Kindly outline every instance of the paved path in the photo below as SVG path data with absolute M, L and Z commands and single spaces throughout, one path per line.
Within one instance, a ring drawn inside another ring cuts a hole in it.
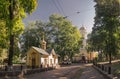
M 79 69 L 83 67 L 82 65 L 71 65 L 73 66 L 62 67 L 59 69 L 45 72 L 35 74 L 28 76 L 27 75 L 27 79 L 70 79 L 71 75 L 72 77 L 74 73 L 75 74 Z
M 27 77 L 27 79 L 71 79 L 72 76 L 72 79 L 107 79 L 103 77 L 105 76 L 102 75 L 96 70 L 92 67 L 91 68 L 91 64 L 87 64 L 85 65 L 76 65 L 65 67 L 63 67 L 59 69 L 51 71 L 43 72 L 38 74 L 34 74 Z M 77 72 L 81 69 L 83 69 L 83 71 L 79 77 L 80 78 L 76 78 L 75 74 L 76 76 L 76 72 Z
M 90 65 L 86 65 L 86 68 L 85 66 L 84 70 L 81 75 L 79 79 L 103 79 L 107 79 L 103 77 L 105 76 L 102 75 L 96 70 L 91 66 Z
M 33 74 L 25 76 L 25 79 L 107 79 L 105 78 L 96 70 L 92 67 L 91 68 L 91 64 L 84 64 L 86 65 L 82 64 L 74 64 L 76 65 L 65 66 L 67 67 L 62 67 L 58 69 L 44 72 Z M 81 73 L 77 73 L 80 72 L 81 69 L 82 71 Z M 10 79 L 9 77 L 8 79 Z M 15 77 L 14 79 L 16 79 Z

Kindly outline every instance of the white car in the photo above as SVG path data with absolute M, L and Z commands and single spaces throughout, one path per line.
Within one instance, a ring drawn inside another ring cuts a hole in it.
M 66 60 L 61 63 L 65 65 L 70 65 L 71 63 L 71 61 Z

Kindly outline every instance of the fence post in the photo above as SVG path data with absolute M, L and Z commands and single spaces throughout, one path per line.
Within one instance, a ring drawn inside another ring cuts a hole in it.
M 111 74 L 111 66 L 109 66 L 108 69 L 108 74 Z

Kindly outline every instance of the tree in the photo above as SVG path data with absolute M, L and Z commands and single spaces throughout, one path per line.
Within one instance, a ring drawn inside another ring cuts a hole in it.
M 1 28 L 0 33 L 0 48 L 7 48 L 7 45 L 5 45 L 9 43 L 8 42 L 7 35 L 8 37 L 7 33 L 7 29 L 5 29 L 5 22 L 2 20 L 0 20 L 0 30 Z
M 37 0 L 5 0 L 7 1 L 1 0 L 0 3 L 0 19 L 5 21 L 5 25 L 8 32 L 9 40 L 10 43 L 9 48 L 8 64 L 10 66 L 12 65 L 12 61 L 14 53 L 14 40 L 15 36 L 17 36 L 22 32 L 24 28 L 24 24 L 22 22 L 22 18 L 24 18 L 27 12 L 28 14 L 32 13 L 35 8 L 36 8 Z
M 73 26 L 70 21 L 66 20 L 63 16 L 56 14 L 54 14 L 50 16 L 49 21 L 50 22 L 44 23 L 40 21 L 36 21 L 32 26 L 30 24 L 29 27 L 25 29 L 24 33 L 22 34 L 21 39 L 22 50 L 25 50 L 25 53 L 31 46 L 35 46 L 40 47 L 39 45 L 44 34 L 44 38 L 47 43 L 47 49 L 52 48 L 54 48 L 57 54 L 58 54 L 62 57 L 59 57 L 63 60 L 65 56 L 68 56 L 71 60 L 72 58 L 72 56 L 79 51 L 79 48 L 81 44 L 80 45 L 81 40 L 81 36 L 79 30 L 78 31 L 77 27 Z M 30 40 L 30 44 L 29 42 Z
M 45 31 L 45 24 L 40 21 L 34 21 L 36 22 L 32 22 L 28 24 L 28 27 L 27 25 L 23 33 L 20 37 L 20 41 L 21 51 L 23 54 L 24 56 L 25 52 L 27 52 L 31 46 L 33 46 L 40 47 L 40 43 L 42 39 L 43 35 L 43 34 Z
M 59 15 L 55 14 L 54 14 L 52 15 L 51 15 L 49 19 L 50 21 L 48 25 L 51 29 L 50 32 L 52 34 L 51 38 L 53 39 L 53 46 L 57 52 L 61 57 L 62 60 L 64 60 L 64 57 L 67 56 L 71 59 L 72 59 L 72 57 L 77 51 L 77 49 L 78 51 L 80 46 L 81 36 L 79 30 L 74 26 L 72 25 L 70 21 L 67 20 L 63 17 Z
M 96 2 L 95 9 L 96 10 L 95 23 L 93 29 L 93 30 L 96 34 L 98 32 L 101 36 L 103 31 L 106 37 L 103 38 L 104 42 L 104 46 L 105 48 L 103 49 L 107 54 L 109 57 L 109 64 L 111 64 L 112 56 L 118 53 L 120 45 L 120 42 L 117 41 L 119 41 L 118 39 L 120 38 L 119 35 L 120 28 L 119 30 L 120 26 L 120 0 L 108 0 L 110 1 L 106 0 L 93 0 Z

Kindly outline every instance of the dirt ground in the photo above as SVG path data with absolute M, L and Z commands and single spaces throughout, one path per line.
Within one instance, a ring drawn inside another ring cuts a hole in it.
M 103 78 L 105 77 L 98 72 L 98 71 L 93 68 L 91 64 L 72 64 L 74 65 L 70 65 L 62 67 L 61 67 L 58 69 L 53 70 L 49 71 L 41 72 L 42 73 L 37 73 L 29 75 L 23 76 L 25 77 L 20 79 L 105 79 L 107 78 Z M 19 79 L 17 78 L 9 78 L 9 76 L 7 79 Z M 0 79 L 4 79 L 6 78 L 0 78 Z

